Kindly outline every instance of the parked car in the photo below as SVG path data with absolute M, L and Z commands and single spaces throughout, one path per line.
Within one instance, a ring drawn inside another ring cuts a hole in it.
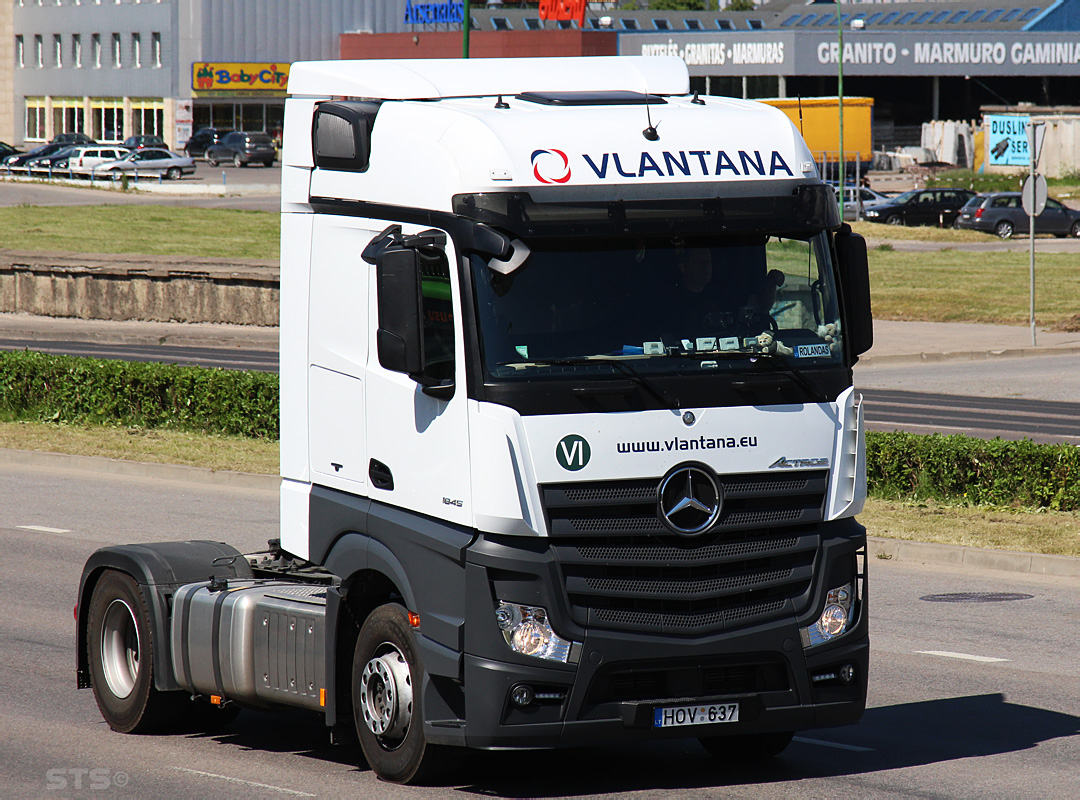
M 68 166 L 70 170 L 77 172 L 86 172 L 97 171 L 102 164 L 119 160 L 125 157 L 131 151 L 125 146 L 92 145 L 90 146 L 78 146 L 68 159 Z
M 846 184 L 844 195 L 844 219 L 853 220 L 857 218 L 858 206 L 861 201 L 863 211 L 883 203 L 891 202 L 895 197 L 885 195 L 865 187 L 858 187 L 853 184 Z M 838 203 L 840 195 L 839 187 L 835 182 L 831 184 Z
M 152 147 L 162 149 L 168 149 L 168 145 L 161 137 L 153 135 L 138 135 L 129 137 L 123 141 L 122 146 L 130 150 Z
M 950 189 L 935 188 L 908 191 L 865 211 L 865 216 L 868 221 L 881 222 L 894 225 L 934 225 L 951 226 L 963 206 L 976 193 L 966 189 Z
M 35 157 L 28 160 L 25 165 L 29 171 L 48 171 L 51 169 L 60 169 L 67 170 L 70 156 L 77 151 L 78 146 L 74 145 L 66 145 L 53 152 Z
M 223 138 L 219 143 L 209 146 L 206 150 L 206 160 L 209 165 L 215 166 L 219 163 L 230 161 L 238 168 L 253 163 L 260 163 L 268 167 L 272 166 L 276 158 L 276 150 L 272 137 L 265 132 L 254 132 L 234 131 Z
M 22 151 L 4 142 L 0 142 L 0 163 L 10 156 L 21 154 Z
M 195 170 L 194 159 L 164 149 L 148 148 L 130 152 L 121 159 L 101 164 L 96 172 L 109 174 L 144 172 L 149 173 L 161 173 L 166 178 L 172 180 L 179 179 L 184 174 L 193 174 Z
M 50 155 L 71 145 L 60 143 L 49 143 L 37 147 L 26 153 L 21 153 L 9 156 L 3 162 L 5 166 L 14 167 L 25 167 L 28 161 L 34 158 Z
M 992 233 L 1004 239 L 1010 238 L 1015 234 L 1029 232 L 1029 217 L 1022 205 L 1021 192 L 1000 192 L 972 197 L 961 210 L 955 224 L 957 228 L 975 230 Z M 1045 210 L 1035 218 L 1035 232 L 1053 234 L 1060 237 L 1080 237 L 1080 212 L 1069 208 L 1052 198 L 1047 198 Z
M 187 141 L 184 148 L 186 155 L 193 158 L 199 156 L 204 156 L 208 147 L 219 142 L 223 138 L 229 134 L 233 133 L 233 129 L 205 127 L 199 130 Z
M 51 143 L 76 144 L 96 144 L 96 141 L 83 132 L 66 132 L 56 135 L 51 141 Z

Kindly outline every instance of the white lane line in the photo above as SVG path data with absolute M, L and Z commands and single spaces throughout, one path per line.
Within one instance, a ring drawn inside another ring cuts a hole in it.
M 873 752 L 873 748 L 864 747 L 803 737 L 795 736 L 792 740 L 797 742 L 817 745 L 854 752 Z
M 62 529 L 50 527 L 33 525 L 20 525 L 22 526 L 15 526 L 20 529 L 56 534 L 72 533 L 72 531 L 68 529 Z
M 914 651 L 918 654 L 923 654 L 972 661 L 982 663 L 1006 662 L 1010 659 L 995 657 L 982 656 L 946 651 Z
M 180 767 L 172 767 L 173 770 L 199 776 L 213 778 L 242 785 L 279 792 L 295 796 L 304 797 L 317 797 L 317 795 L 276 786 L 242 779 L 230 776 L 222 775 L 201 771 Z

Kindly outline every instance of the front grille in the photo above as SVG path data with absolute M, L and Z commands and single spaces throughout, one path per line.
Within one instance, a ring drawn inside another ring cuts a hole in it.
M 798 612 L 808 599 L 813 569 L 820 543 L 816 524 L 822 520 L 828 472 L 818 471 L 797 474 L 720 476 L 725 498 L 724 509 L 710 532 L 697 536 L 680 536 L 670 532 L 660 519 L 657 504 L 658 479 L 543 486 L 545 509 L 571 615 L 578 624 L 596 628 L 690 635 L 754 624 Z

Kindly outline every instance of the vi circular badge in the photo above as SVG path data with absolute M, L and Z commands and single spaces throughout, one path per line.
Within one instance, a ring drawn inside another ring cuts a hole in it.
M 591 455 L 591 449 L 589 444 L 582 436 L 575 434 L 564 436 L 556 445 L 556 458 L 561 467 L 570 471 L 577 471 L 583 469 L 589 462 Z

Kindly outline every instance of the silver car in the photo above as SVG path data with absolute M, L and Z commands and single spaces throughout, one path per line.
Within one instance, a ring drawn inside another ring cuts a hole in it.
M 195 170 L 194 159 L 159 148 L 146 148 L 131 152 L 122 158 L 114 161 L 104 163 L 95 168 L 98 174 L 138 173 L 161 174 L 167 179 L 176 180 L 187 174 L 193 174 Z

